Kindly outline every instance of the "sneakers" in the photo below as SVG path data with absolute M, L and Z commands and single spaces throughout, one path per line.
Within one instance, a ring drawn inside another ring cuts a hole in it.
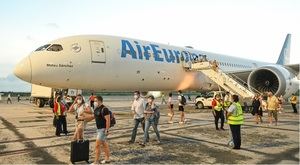
M 173 124 L 173 121 L 168 121 L 169 124 Z
M 138 145 L 142 145 L 140 146 L 145 147 L 145 143 L 141 143 Z
M 103 160 L 99 163 L 104 164 L 110 163 L 110 160 Z
M 183 124 L 185 123 L 180 121 L 179 124 Z
M 159 140 L 158 139 L 157 144 L 161 144 L 161 141 Z
M 134 143 L 131 139 L 130 141 L 129 139 L 128 144 L 133 144 Z

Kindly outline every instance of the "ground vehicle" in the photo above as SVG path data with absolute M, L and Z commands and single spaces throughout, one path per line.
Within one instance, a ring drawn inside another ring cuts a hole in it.
M 45 104 L 51 106 L 49 107 L 53 108 L 53 103 L 54 97 L 56 93 L 60 93 L 68 95 L 72 97 L 74 97 L 78 94 L 81 94 L 82 92 L 81 90 L 73 89 L 56 89 L 48 87 L 32 84 L 31 93 L 31 99 L 35 105 L 36 104 L 39 107 L 44 107 Z
M 223 92 L 225 91 L 212 91 L 210 92 L 204 93 L 200 95 L 195 98 L 195 104 L 197 109 L 202 109 L 206 107 L 212 108 L 211 107 L 211 105 L 212 101 L 216 94 L 221 94 L 221 97 L 223 97 L 225 93 Z

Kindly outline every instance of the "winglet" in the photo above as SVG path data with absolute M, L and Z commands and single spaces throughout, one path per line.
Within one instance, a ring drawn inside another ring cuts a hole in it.
M 276 64 L 285 65 L 290 63 L 290 48 L 291 38 L 291 34 L 287 34 L 285 41 L 281 50 L 280 55 L 276 63 Z

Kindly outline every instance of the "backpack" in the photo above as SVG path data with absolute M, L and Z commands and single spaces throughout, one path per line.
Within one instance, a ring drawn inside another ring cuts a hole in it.
M 186 105 L 186 99 L 182 94 L 181 96 L 181 103 L 182 105 Z
M 106 108 L 108 109 L 110 116 L 110 127 L 113 127 L 116 123 L 116 121 L 115 114 L 110 110 L 106 107 L 105 106 L 101 109 L 101 113 L 104 118 L 103 111 L 103 109 Z

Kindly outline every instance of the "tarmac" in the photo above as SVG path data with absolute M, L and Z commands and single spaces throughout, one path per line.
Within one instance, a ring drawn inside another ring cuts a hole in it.
M 227 144 L 230 138 L 229 129 L 228 125 L 225 125 L 225 131 L 216 131 L 215 128 L 212 114 L 210 109 L 196 109 L 191 105 L 186 106 L 186 113 L 187 123 L 183 124 L 179 124 L 179 113 L 175 105 L 175 115 L 173 124 L 168 124 L 167 105 L 160 105 L 161 116 L 159 128 L 161 136 L 161 144 L 157 144 L 156 137 L 151 128 L 150 141 L 145 148 L 139 145 L 143 137 L 143 132 L 140 127 L 138 131 L 137 142 L 134 144 L 128 144 L 133 126 L 133 120 L 130 111 L 131 97 L 127 98 L 120 97 L 111 99 L 104 97 L 104 103 L 116 114 L 117 124 L 111 129 L 109 137 L 112 164 L 216 164 L 299 164 L 299 115 L 292 113 L 291 106 L 287 105 L 284 108 L 284 113 L 279 114 L 279 121 L 278 125 L 268 126 L 267 119 L 267 113 L 264 113 L 264 123 L 258 125 L 254 121 L 254 117 L 250 114 L 245 114 L 245 123 L 242 127 L 241 131 L 242 135 L 242 143 L 241 150 L 234 150 L 229 148 Z M 0 164 L 70 164 L 70 144 L 72 136 L 74 132 L 74 114 L 67 114 L 69 136 L 55 137 L 55 129 L 52 124 L 53 116 L 51 108 L 47 107 L 39 108 L 26 101 L 17 102 L 13 99 L 13 104 L 6 104 L 6 101 L 0 101 Z M 93 121 L 88 123 L 85 133 L 85 138 L 90 140 L 90 161 L 93 162 L 94 156 L 94 149 L 96 130 L 95 122 Z

